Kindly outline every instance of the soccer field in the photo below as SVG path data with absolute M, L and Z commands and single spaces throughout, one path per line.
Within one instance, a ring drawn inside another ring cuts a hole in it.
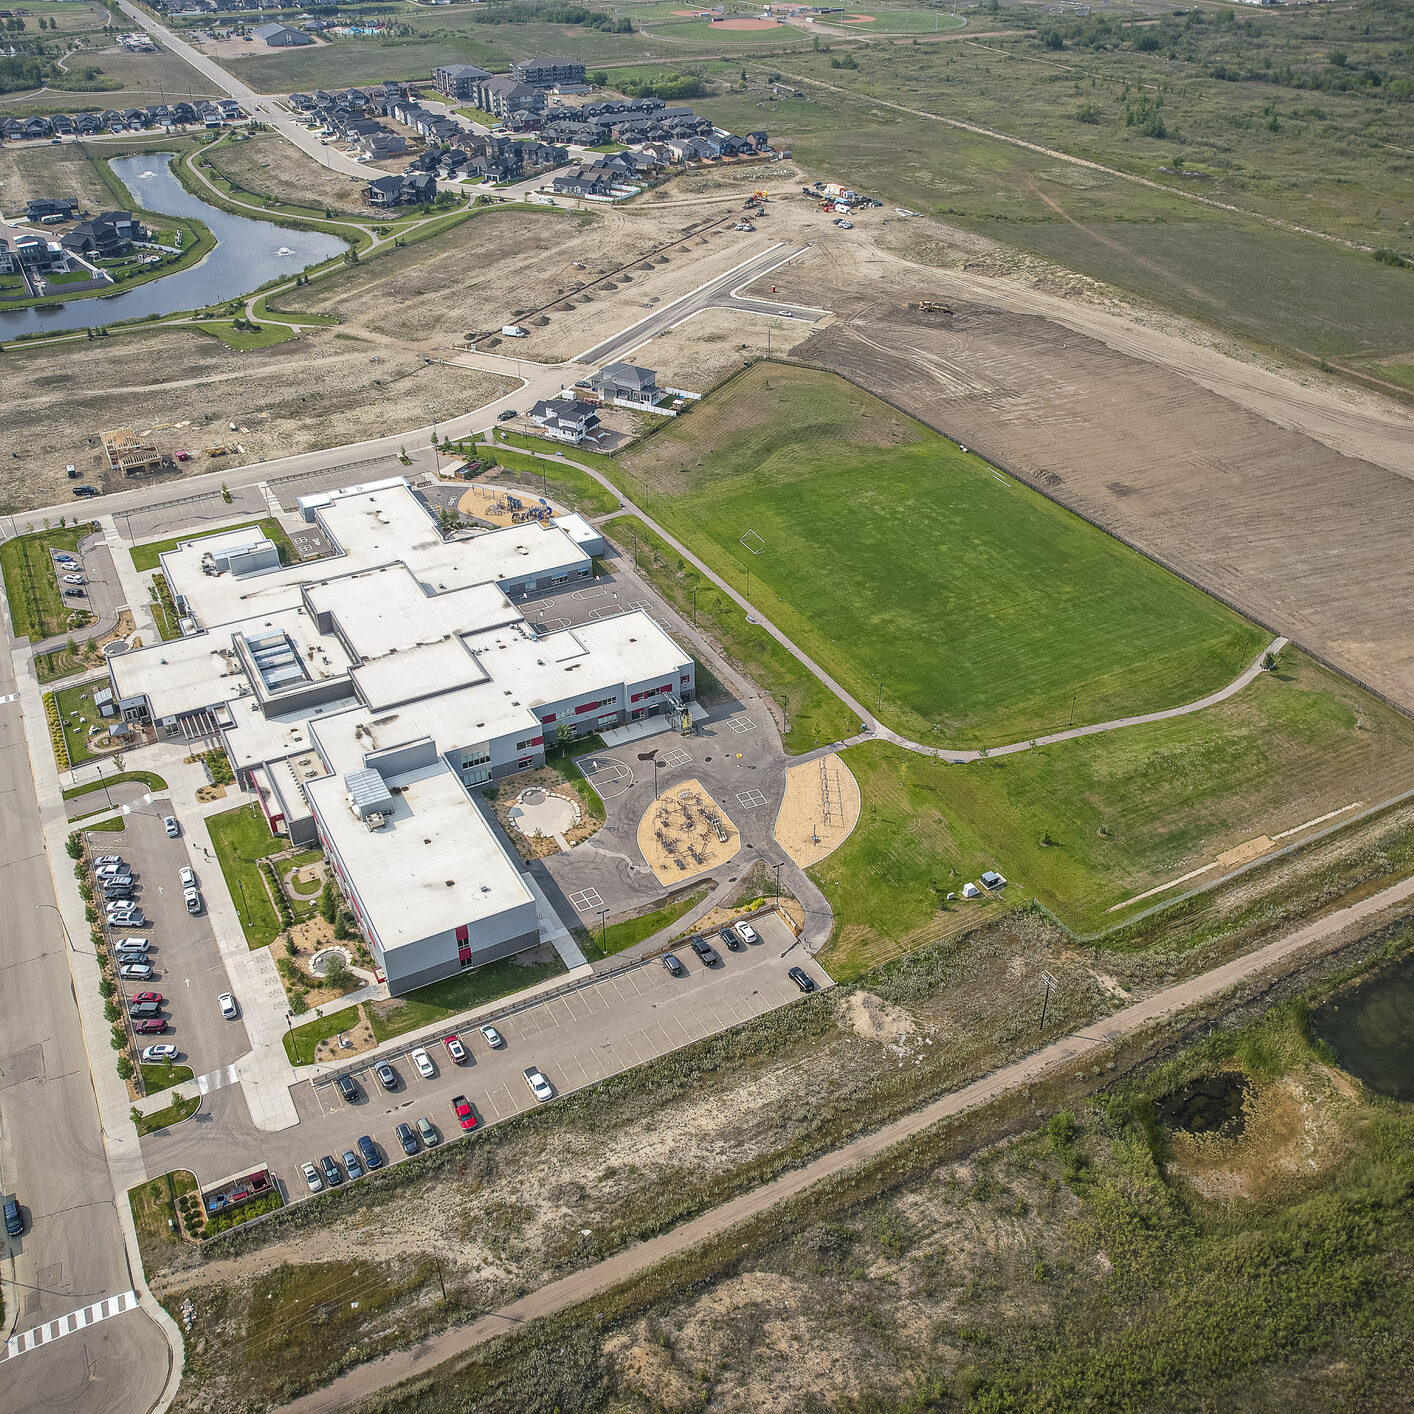
M 1234 678 L 1259 650 L 1268 635 L 1206 595 L 943 438 L 831 374 L 758 363 L 683 419 L 657 432 L 623 460 L 626 489 L 891 727 L 928 744 L 994 746 L 1063 728 L 1173 706 L 1202 697 Z

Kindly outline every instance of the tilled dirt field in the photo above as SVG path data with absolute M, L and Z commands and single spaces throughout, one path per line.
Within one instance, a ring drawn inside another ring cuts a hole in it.
M 1406 610 L 1414 594 L 1414 559 L 1408 552 L 1414 521 L 1414 435 L 1406 449 L 1406 475 L 1292 430 L 1149 359 L 1135 357 L 1042 316 L 1006 308 L 1006 301 L 953 295 L 950 314 L 923 314 L 907 300 L 919 287 L 900 271 L 882 271 L 868 296 L 858 294 L 841 320 L 798 346 L 797 356 L 831 368 L 966 444 L 1230 603 L 1406 706 L 1414 707 L 1414 630 Z M 783 296 L 806 299 L 820 287 L 807 259 L 780 272 Z
M 112 206 L 112 196 L 88 160 L 83 147 L 70 143 L 61 146 L 17 147 L 7 144 L 0 152 L 0 210 L 12 217 L 23 216 L 26 201 L 42 197 L 74 197 L 79 199 L 82 210 L 99 212 Z
M 209 155 L 216 169 L 248 191 L 274 197 L 293 204 L 356 214 L 376 221 L 378 215 L 363 201 L 361 184 L 314 161 L 282 136 L 271 132 L 257 134 L 240 143 L 226 143 Z
M 62 352 L 10 348 L 0 362 L 0 406 L 5 407 L 5 454 L 0 457 L 0 507 L 17 510 L 67 499 L 66 463 L 74 462 L 86 482 L 118 490 L 103 470 L 98 434 L 113 427 L 153 428 L 152 441 L 166 453 L 232 442 L 246 450 L 221 459 L 225 467 L 376 437 L 450 418 L 489 402 L 514 385 L 496 375 L 425 363 L 419 356 L 337 331 L 320 331 L 265 350 L 235 352 L 207 334 L 172 329 L 65 345 Z M 197 457 L 188 465 L 194 472 L 209 469 L 207 458 Z

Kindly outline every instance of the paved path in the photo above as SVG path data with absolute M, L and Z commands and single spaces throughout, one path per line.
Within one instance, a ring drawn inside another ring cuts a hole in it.
M 1286 935 L 1264 947 L 1114 1013 L 976 1081 L 658 1237 L 639 1244 L 599 1264 L 552 1283 L 465 1326 L 451 1330 L 419 1346 L 356 1369 L 317 1392 L 286 1406 L 287 1414 L 332 1414 L 390 1385 L 409 1378 L 528 1321 L 546 1316 L 607 1290 L 821 1182 L 901 1144 L 943 1120 L 983 1106 L 1012 1091 L 1032 1085 L 1052 1071 L 1102 1051 L 1164 1019 L 1223 995 L 1231 988 L 1322 943 L 1333 946 L 1346 929 L 1414 896 L 1414 877 Z
M 1087 725 L 990 748 L 970 749 L 928 746 L 905 737 L 884 725 L 767 617 L 600 472 L 561 453 L 528 452 L 523 454 L 574 467 L 592 478 L 621 501 L 621 509 L 596 520 L 600 525 L 618 516 L 630 514 L 640 519 L 748 614 L 751 620 L 766 629 L 781 645 L 857 715 L 861 724 L 861 734 L 825 748 L 831 750 L 873 739 L 884 739 L 911 752 L 959 763 L 1022 752 L 1045 745 L 1198 712 L 1222 702 L 1248 686 L 1262 670 L 1266 655 L 1278 653 L 1289 643 L 1285 637 L 1277 637 L 1229 684 L 1197 701 L 1157 711 Z

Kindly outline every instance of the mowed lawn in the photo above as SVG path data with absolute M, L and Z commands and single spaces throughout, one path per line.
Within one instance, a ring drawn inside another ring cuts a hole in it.
M 985 868 L 997 868 L 1011 880 L 1006 896 L 1013 904 L 1037 898 L 1077 931 L 1099 931 L 1182 892 L 1181 888 L 1111 913 L 1111 906 L 1212 862 L 1221 853 L 1258 836 L 1274 836 L 1358 801 L 1370 806 L 1414 786 L 1414 723 L 1289 648 L 1277 668 L 1222 704 L 1199 713 L 964 765 L 948 765 L 881 742 L 850 748 L 842 757 L 861 783 L 860 824 L 839 851 L 810 870 L 842 922 L 822 960 L 837 979 L 857 976 L 875 960 L 963 921 L 978 905 L 944 899 Z
M 943 438 L 831 374 L 759 364 L 678 422 L 656 433 L 623 461 L 628 490 L 886 723 L 925 744 L 994 746 L 1063 728 L 1178 705 L 1201 697 L 1234 678 L 1254 657 L 1268 636 L 1224 606 Z

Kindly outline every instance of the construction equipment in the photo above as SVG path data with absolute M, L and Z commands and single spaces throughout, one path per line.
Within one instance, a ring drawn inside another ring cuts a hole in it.
M 949 306 L 936 301 L 920 300 L 917 306 L 920 312 L 949 314 L 953 312 Z

